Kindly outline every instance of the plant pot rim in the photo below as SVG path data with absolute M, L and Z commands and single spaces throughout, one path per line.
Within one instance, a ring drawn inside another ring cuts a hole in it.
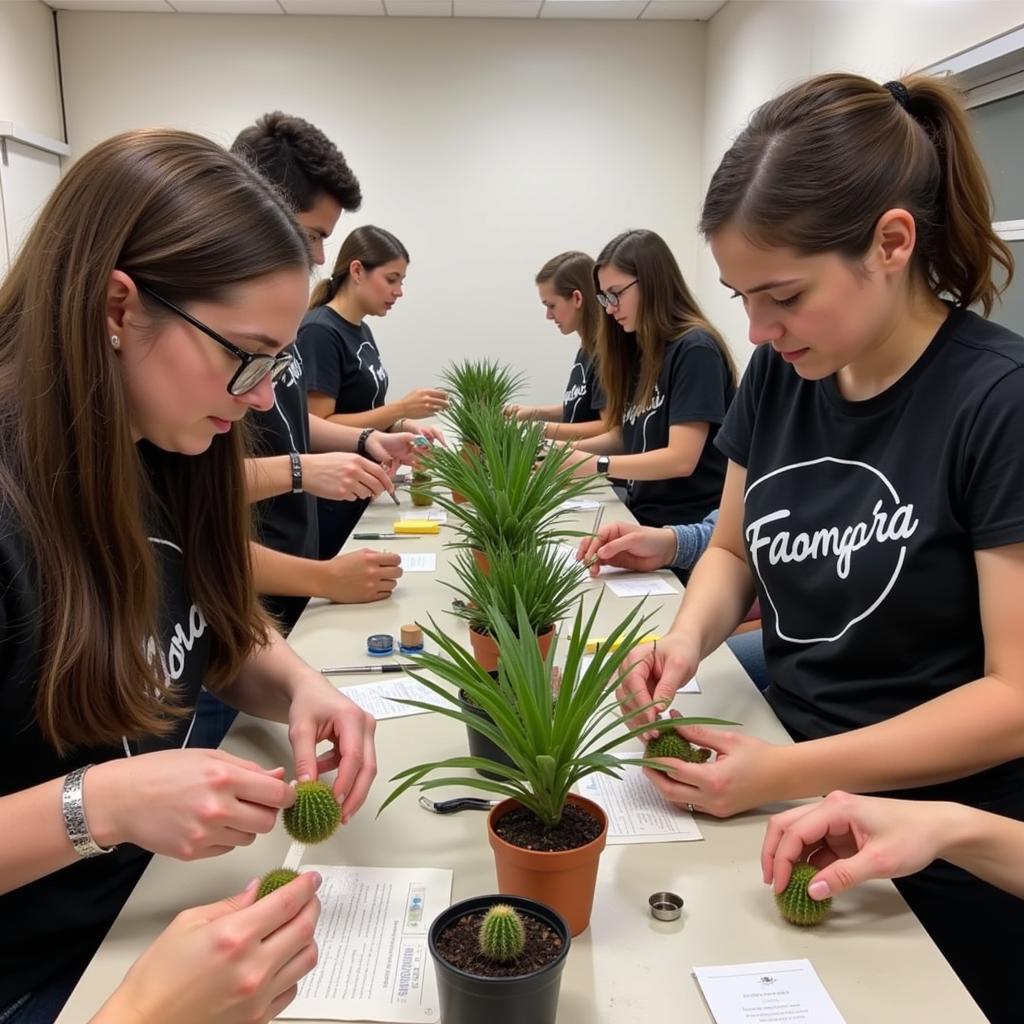
M 466 619 L 470 632 L 478 636 L 493 640 L 494 638 L 492 633 L 479 630 L 474 627 L 468 619 Z M 535 631 L 534 635 L 538 640 L 554 632 L 555 626 L 552 624 L 545 627 L 539 631 Z
M 491 893 L 466 898 L 441 911 L 434 920 L 428 930 L 428 949 L 432 957 L 444 965 L 445 969 L 460 977 L 482 983 L 507 984 L 530 980 L 561 969 L 569 952 L 572 940 L 571 930 L 563 916 L 551 906 L 529 897 L 512 894 Z M 436 940 L 440 933 L 438 922 L 448 914 L 451 919 L 444 924 L 446 928 L 459 917 L 485 910 L 498 903 L 511 905 L 516 909 L 551 927 L 557 932 L 562 940 L 562 948 L 553 960 L 538 970 L 523 974 L 503 977 L 493 977 L 471 973 L 453 964 L 440 954 L 436 947 Z
M 487 829 L 492 846 L 499 844 L 519 852 L 540 858 L 554 858 L 580 854 L 598 844 L 600 851 L 605 847 L 609 824 L 606 812 L 595 801 L 571 792 L 567 797 L 566 803 L 572 802 L 592 815 L 602 826 L 600 833 L 592 840 L 584 845 L 567 850 L 555 851 L 547 851 L 531 850 L 509 842 L 501 837 L 495 829 L 495 823 L 509 811 L 525 807 L 518 799 L 510 797 L 503 800 L 490 810 L 487 819 Z

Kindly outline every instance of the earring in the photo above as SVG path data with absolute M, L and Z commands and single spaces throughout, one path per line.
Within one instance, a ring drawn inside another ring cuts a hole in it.
M 120 348 L 121 343 L 120 338 L 116 335 L 112 335 L 109 340 L 111 347 L 116 350 Z

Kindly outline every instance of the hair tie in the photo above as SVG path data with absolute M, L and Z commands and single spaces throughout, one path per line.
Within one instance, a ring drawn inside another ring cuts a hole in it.
M 906 110 L 909 110 L 910 96 L 909 90 L 903 83 L 896 80 L 885 83 L 883 87 L 891 94 L 899 106 Z

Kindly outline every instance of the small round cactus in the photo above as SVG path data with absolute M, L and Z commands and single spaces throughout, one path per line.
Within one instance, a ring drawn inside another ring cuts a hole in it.
M 783 892 L 775 894 L 776 903 L 783 918 L 793 924 L 801 926 L 813 926 L 822 923 L 828 916 L 831 910 L 832 899 L 814 900 L 807 893 L 808 886 L 820 869 L 806 863 L 798 863 L 793 866 L 790 880 Z
M 692 763 L 702 763 L 708 760 L 711 752 L 706 748 L 695 746 L 675 732 L 664 732 L 647 744 L 645 756 L 649 758 L 673 758 Z
M 293 839 L 306 845 L 311 845 L 325 841 L 335 832 L 340 822 L 341 808 L 328 784 L 319 781 L 310 781 L 297 783 L 295 804 L 283 811 L 283 820 L 286 831 Z
M 261 899 L 277 889 L 282 887 L 298 877 L 298 872 L 285 868 L 270 870 L 261 880 L 257 893 L 257 900 Z
M 525 944 L 525 935 L 523 922 L 517 911 L 507 904 L 494 904 L 487 912 L 480 927 L 479 942 L 481 952 L 495 962 L 508 962 L 517 958 L 523 951 Z

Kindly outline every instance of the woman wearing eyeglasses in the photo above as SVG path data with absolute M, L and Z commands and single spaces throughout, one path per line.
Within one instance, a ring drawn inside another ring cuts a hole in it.
M 52 1022 L 154 852 L 186 860 L 226 853 L 274 827 L 278 811 L 295 799 L 281 767 L 266 767 L 214 750 L 188 749 L 196 700 L 203 685 L 236 708 L 288 724 L 297 778 L 339 768 L 334 788 L 349 816 L 359 809 L 374 775 L 373 721 L 294 655 L 269 626 L 257 603 L 249 562 L 249 522 L 244 483 L 244 418 L 249 409 L 266 409 L 305 305 L 310 257 L 305 239 L 278 195 L 243 162 L 206 139 L 183 132 L 152 130 L 118 135 L 76 161 L 44 208 L 0 290 L 0 852 L 0 1022 Z M 253 886 L 223 902 L 185 912 L 143 955 L 95 1022 L 177 1020 L 228 1023 L 271 1019 L 292 999 L 298 980 L 315 964 L 316 878 L 307 875 L 256 905 Z M 317 758 L 316 742 L 329 739 L 334 750 Z
M 331 275 L 314 289 L 308 313 L 301 324 L 297 343 L 303 360 L 310 413 L 330 421 L 371 430 L 408 431 L 443 442 L 443 434 L 437 428 L 418 422 L 418 418 L 432 416 L 447 408 L 446 392 L 435 388 L 417 388 L 396 402 L 387 402 L 389 378 L 372 332 L 365 321 L 368 316 L 385 317 L 402 295 L 410 254 L 396 236 L 381 228 L 366 224 L 352 231 L 342 244 Z M 318 500 L 320 559 L 335 556 L 368 504 L 367 500 L 339 502 Z
M 536 407 L 512 405 L 506 411 L 520 420 L 546 421 L 545 435 L 552 440 L 581 440 L 597 436 L 607 429 L 602 420 L 600 392 L 595 361 L 601 310 L 596 296 L 593 276 L 594 260 L 586 254 L 575 250 L 556 255 L 542 267 L 535 280 L 546 315 L 564 335 L 578 334 L 580 345 L 571 368 L 562 404 Z
M 607 314 L 601 326 L 597 348 L 605 421 L 617 425 L 599 436 L 577 443 L 577 473 L 599 473 L 628 481 L 628 506 L 642 525 L 657 526 L 701 522 L 719 504 L 727 460 L 712 444 L 735 393 L 735 367 L 722 338 L 701 313 L 665 240 L 650 230 L 632 230 L 619 235 L 604 247 L 595 264 L 596 296 Z

